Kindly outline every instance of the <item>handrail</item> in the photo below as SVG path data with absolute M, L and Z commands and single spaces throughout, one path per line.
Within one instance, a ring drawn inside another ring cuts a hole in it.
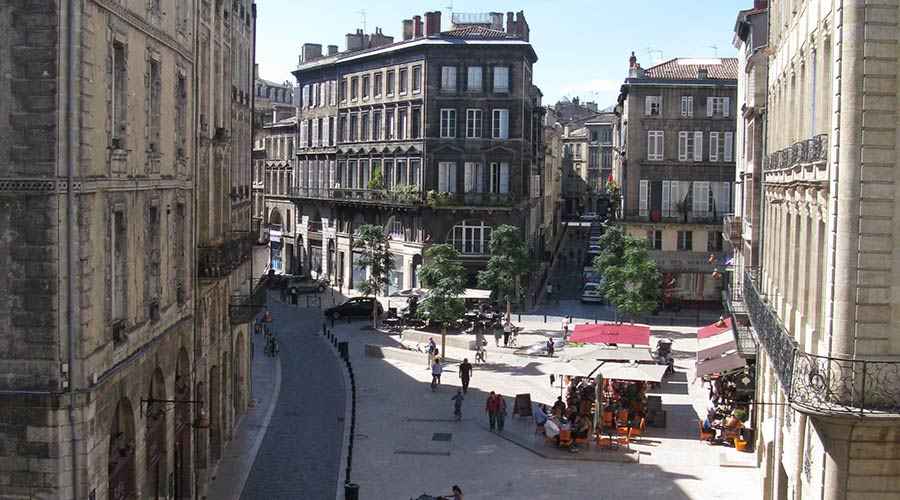
M 774 152 L 763 158 L 763 171 L 769 171 L 787 169 L 792 168 L 799 164 L 808 164 L 827 161 L 827 154 L 828 134 L 819 134 L 805 140 L 797 142 L 783 149 Z

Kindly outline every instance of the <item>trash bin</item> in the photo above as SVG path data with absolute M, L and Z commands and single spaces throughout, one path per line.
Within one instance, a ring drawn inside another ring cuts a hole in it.
M 347 482 L 349 483 L 345 483 L 345 500 L 359 500 L 359 485 L 355 483 L 351 483 Z

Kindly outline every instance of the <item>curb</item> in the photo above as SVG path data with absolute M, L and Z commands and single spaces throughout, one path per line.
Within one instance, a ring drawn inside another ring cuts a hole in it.
M 349 480 L 346 476 L 346 466 L 348 457 L 350 434 L 350 426 L 352 418 L 352 404 L 351 383 L 348 370 L 340 355 L 336 349 L 330 349 L 335 358 L 342 366 L 340 371 L 342 375 L 345 395 L 345 410 L 344 414 L 341 453 L 339 463 L 339 472 L 336 485 L 335 500 L 344 500 L 343 486 Z M 320 331 L 317 335 L 323 340 L 326 340 Z

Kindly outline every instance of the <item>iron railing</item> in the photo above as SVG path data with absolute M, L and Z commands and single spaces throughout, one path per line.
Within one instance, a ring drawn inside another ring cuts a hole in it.
M 742 218 L 740 215 L 726 214 L 723 219 L 723 236 L 728 240 L 732 242 L 739 242 L 742 237 Z
M 425 201 L 425 193 L 414 189 L 371 189 L 337 188 L 295 187 L 288 190 L 288 197 L 299 198 L 371 203 L 403 205 L 422 205 Z
M 433 191 L 429 191 L 426 199 L 427 205 L 434 208 L 441 207 L 458 207 L 465 206 L 488 207 L 511 207 L 514 203 L 514 199 L 510 193 L 445 193 Z
M 232 324 L 248 323 L 252 321 L 266 305 L 266 287 L 264 283 L 258 283 L 251 294 L 235 294 L 230 297 L 229 306 L 229 313 Z
M 805 164 L 823 162 L 827 160 L 827 154 L 828 134 L 820 134 L 808 139 L 794 143 L 790 146 L 778 151 L 772 153 L 763 159 L 763 169 L 766 171 L 786 169 L 791 168 L 799 164 Z
M 257 238 L 254 232 L 248 231 L 237 231 L 230 233 L 231 237 L 221 244 L 210 246 L 201 246 L 197 248 L 198 268 L 198 277 L 202 279 L 212 279 L 224 277 L 229 274 L 243 263 L 250 259 L 253 246 Z
M 748 271 L 744 278 L 744 296 L 754 331 L 765 351 L 789 402 L 798 410 L 831 415 L 864 416 L 883 414 L 900 414 L 900 360 L 881 360 L 851 359 L 819 355 L 801 351 L 772 308 L 766 303 L 765 296 L 759 291 L 756 272 Z
M 681 212 L 670 212 L 668 215 L 661 211 L 657 210 L 651 210 L 643 211 L 636 209 L 623 210 L 624 220 L 628 222 L 680 223 L 713 224 L 721 224 L 723 214 L 715 211 L 697 212 L 693 211 Z

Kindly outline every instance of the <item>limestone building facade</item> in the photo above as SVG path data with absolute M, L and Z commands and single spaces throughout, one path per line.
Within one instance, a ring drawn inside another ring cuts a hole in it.
M 251 100 L 255 5 L 247 0 L 186 2 L 163 0 L 143 2 L 42 0 L 0 3 L 0 177 L 0 286 L 6 299 L 0 305 L 0 485 L 3 494 L 23 498 L 192 498 L 204 495 L 206 482 L 247 403 L 249 392 L 249 342 L 246 319 L 229 314 L 235 296 L 249 297 L 249 270 L 244 264 L 245 232 L 249 229 Z
M 759 341 L 757 399 L 762 402 L 756 419 L 756 445 L 765 480 L 763 498 L 820 498 L 824 499 L 895 498 L 900 494 L 900 460 L 896 452 L 900 437 L 900 314 L 897 203 L 900 193 L 895 178 L 900 162 L 898 151 L 898 2 L 854 0 L 774 0 L 754 3 L 754 10 L 769 9 L 764 149 L 750 152 L 743 164 L 753 167 L 754 191 L 760 193 L 758 217 L 751 216 L 750 249 L 756 244 L 759 258 L 744 259 L 743 299 L 755 338 Z M 756 99 L 758 79 L 746 80 L 746 97 Z M 745 11 L 738 22 L 754 24 Z M 754 137 L 753 123 L 744 123 Z M 756 144 L 747 138 L 744 149 Z

